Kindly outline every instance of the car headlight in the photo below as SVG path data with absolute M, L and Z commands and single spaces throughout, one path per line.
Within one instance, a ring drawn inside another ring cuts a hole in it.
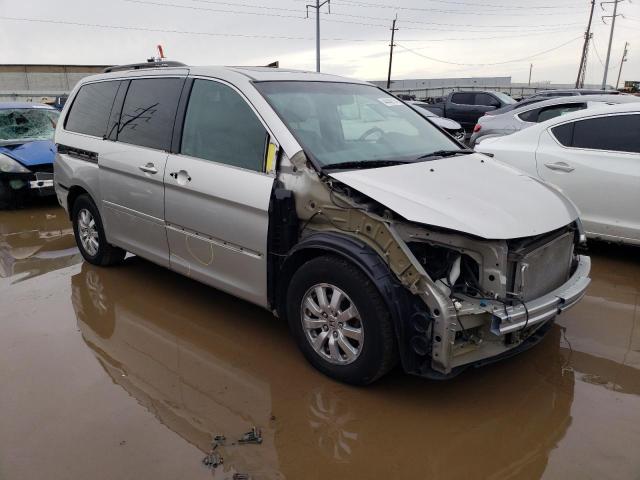
M 18 162 L 7 156 L 3 154 L 0 154 L 0 172 L 5 173 L 30 173 L 30 171 Z

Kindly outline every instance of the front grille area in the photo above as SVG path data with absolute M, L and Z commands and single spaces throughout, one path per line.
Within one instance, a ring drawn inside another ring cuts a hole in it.
M 574 231 L 564 231 L 550 238 L 545 238 L 509 253 L 509 289 L 516 297 L 526 301 L 542 296 L 559 287 L 569 279 L 573 256 L 574 240 Z
M 48 164 L 44 164 L 36 165 L 28 167 L 32 172 L 53 173 L 53 164 L 51 163 L 46 163 Z

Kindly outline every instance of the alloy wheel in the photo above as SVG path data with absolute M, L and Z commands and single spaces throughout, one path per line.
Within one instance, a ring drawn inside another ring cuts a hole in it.
M 78 234 L 83 248 L 89 255 L 93 257 L 97 255 L 99 248 L 99 237 L 95 220 L 91 212 L 87 209 L 83 208 L 78 212 Z
M 346 293 L 334 285 L 322 283 L 315 285 L 308 289 L 302 299 L 301 312 L 302 327 L 306 337 L 314 351 L 325 360 L 334 364 L 346 365 L 355 361 L 359 356 L 362 350 L 364 335 L 363 325 L 358 310 L 353 302 Z

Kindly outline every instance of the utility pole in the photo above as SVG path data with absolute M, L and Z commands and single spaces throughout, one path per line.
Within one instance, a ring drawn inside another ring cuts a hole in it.
M 528 82 L 528 86 L 532 86 L 531 85 L 532 72 L 533 64 L 530 64 L 529 78 Z
M 394 44 L 394 34 L 398 29 L 395 27 L 397 19 L 397 13 L 392 23 L 391 33 L 390 52 L 388 71 L 388 75 L 386 87 L 388 91 L 390 88 L 391 82 L 392 60 Z
M 591 0 L 591 5 L 589 19 L 587 27 L 585 34 L 585 39 L 583 47 L 582 54 L 575 87 L 578 88 L 582 88 L 584 85 L 584 83 L 586 72 L 587 59 L 589 43 L 592 36 L 591 32 L 591 28 L 594 11 L 595 4 L 595 0 Z
M 629 43 L 625 41 L 625 45 L 622 58 L 620 64 L 619 72 L 618 75 L 615 88 L 618 89 L 619 84 L 620 82 L 621 74 L 624 62 L 628 61 L 627 60 L 628 49 Z
M 316 10 L 316 72 L 320 72 L 320 11 L 321 7 L 327 4 L 329 13 L 330 13 L 330 0 L 325 0 L 321 3 L 320 0 L 316 0 L 315 5 L 306 5 L 307 13 L 307 19 L 308 17 L 308 11 L 310 7 Z
M 618 16 L 617 11 L 618 3 L 625 0 L 613 0 L 609 1 L 601 2 L 601 6 L 606 3 L 613 3 L 614 5 L 613 15 L 601 17 L 604 23 L 604 18 L 612 18 L 609 41 L 606 58 L 604 69 L 603 79 L 602 84 L 602 90 L 606 90 L 606 84 L 609 66 L 611 50 L 614 32 L 615 24 L 616 17 Z

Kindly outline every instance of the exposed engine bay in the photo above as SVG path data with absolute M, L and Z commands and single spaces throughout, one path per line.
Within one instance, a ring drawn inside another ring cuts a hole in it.
M 574 247 L 579 244 L 583 235 L 579 221 L 540 235 L 516 239 L 490 240 L 440 227 L 423 225 L 408 221 L 380 203 L 335 179 L 317 172 L 308 162 L 302 151 L 293 158 L 282 158 L 279 181 L 282 188 L 292 192 L 295 199 L 295 213 L 298 219 L 297 238 L 289 243 L 301 242 L 310 235 L 330 232 L 355 238 L 377 253 L 411 297 L 412 307 L 405 309 L 397 329 L 404 368 L 409 372 L 437 378 L 453 376 L 467 366 L 499 358 L 519 349 L 562 310 L 572 305 L 580 299 L 588 282 L 589 259 L 575 254 Z M 575 275 L 580 266 L 582 275 Z

